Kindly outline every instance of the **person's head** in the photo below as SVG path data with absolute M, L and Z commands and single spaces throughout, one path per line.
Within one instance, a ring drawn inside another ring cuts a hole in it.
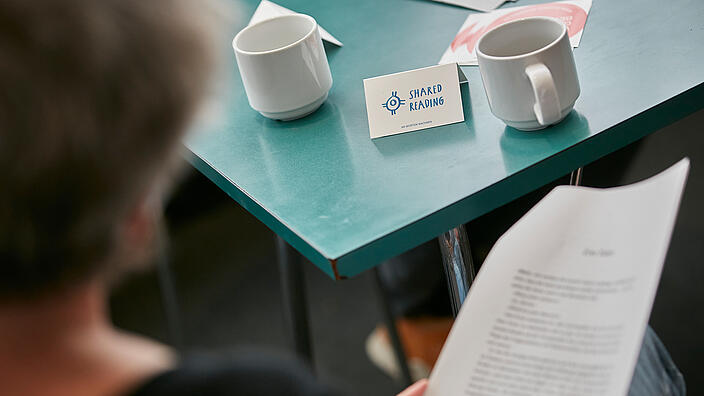
M 198 2 L 187 0 L 0 0 L 0 298 L 35 296 L 81 282 L 109 277 L 135 263 L 155 240 L 152 217 L 159 200 L 158 194 L 176 157 L 181 134 L 206 88 L 212 55 L 203 22 L 194 9 Z

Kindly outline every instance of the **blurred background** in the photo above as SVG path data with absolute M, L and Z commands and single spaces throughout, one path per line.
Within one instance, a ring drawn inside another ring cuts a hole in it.
M 261 223 L 196 171 L 189 168 L 186 176 L 175 191 L 167 208 L 167 220 L 170 237 L 169 257 L 177 293 L 185 349 L 204 349 L 223 352 L 232 351 L 243 345 L 287 350 L 287 343 L 283 323 L 274 234 Z M 704 276 L 704 205 L 704 111 L 700 111 L 649 136 L 636 146 L 628 147 L 585 167 L 584 186 L 599 186 L 605 183 L 599 176 L 625 167 L 624 185 L 653 175 L 685 156 L 692 160 L 692 167 L 650 322 L 670 351 L 675 361 L 684 374 L 690 395 L 704 394 L 704 378 L 698 374 L 704 363 L 704 289 L 700 286 Z M 353 395 L 393 395 L 402 387 L 375 368 L 365 355 L 364 343 L 367 336 L 382 319 L 380 304 L 371 271 L 345 281 L 334 282 L 310 263 L 305 263 L 305 271 L 316 373 L 324 380 Z M 130 277 L 114 291 L 111 301 L 112 316 L 118 326 L 171 343 L 156 272 L 147 272 Z M 482 231 L 480 219 L 468 226 L 469 237 Z M 427 265 L 441 266 L 440 259 Z

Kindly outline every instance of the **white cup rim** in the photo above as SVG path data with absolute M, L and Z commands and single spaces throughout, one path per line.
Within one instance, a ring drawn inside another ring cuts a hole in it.
M 567 28 L 565 24 L 557 18 L 540 16 L 534 16 L 519 19 L 507 22 L 493 28 L 481 36 L 476 45 L 475 48 L 478 57 L 494 60 L 512 60 L 524 58 L 546 50 L 556 45 L 563 37 L 567 32 Z M 561 31 L 557 38 L 548 44 L 536 50 L 521 54 L 506 56 L 495 56 L 486 54 L 480 50 L 480 46 L 486 37 L 497 30 L 509 25 L 522 23 L 533 20 L 543 20 L 560 25 Z
M 315 31 L 318 27 L 317 22 L 313 17 L 305 14 L 293 14 L 289 15 L 282 15 L 260 21 L 251 25 L 249 25 L 244 28 L 233 38 L 232 45 L 234 50 L 239 53 L 247 55 L 258 55 L 271 54 L 283 51 L 287 49 L 295 46 L 309 38 Z M 275 22 L 275 21 L 288 18 L 293 19 L 302 18 L 312 22 L 312 28 L 301 38 L 291 43 L 281 47 L 263 51 L 247 51 L 239 48 L 237 44 L 238 40 L 243 33 L 256 27 L 263 24 Z

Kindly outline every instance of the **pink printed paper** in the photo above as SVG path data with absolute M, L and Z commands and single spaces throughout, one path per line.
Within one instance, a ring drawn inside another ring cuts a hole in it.
M 439 64 L 452 63 L 457 63 L 461 65 L 477 65 L 477 59 L 474 50 L 479 39 L 483 34 L 497 26 L 510 21 L 535 16 L 543 16 L 556 18 L 562 20 L 567 26 L 572 46 L 578 47 L 592 2 L 592 0 L 572 0 L 503 9 L 483 14 L 472 14 L 467 18 L 452 42 L 441 58 Z

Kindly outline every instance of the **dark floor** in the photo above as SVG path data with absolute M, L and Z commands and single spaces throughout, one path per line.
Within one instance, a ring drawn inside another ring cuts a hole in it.
M 193 173 L 176 193 L 168 211 L 171 241 L 170 256 L 176 282 L 186 347 L 227 351 L 242 345 L 254 345 L 281 349 L 286 348 L 275 257 L 274 237 L 268 229 L 201 176 Z M 690 395 L 704 394 L 704 377 L 698 375 L 704 363 L 704 289 L 700 286 L 704 276 L 704 206 L 704 110 L 650 136 L 637 146 L 611 156 L 585 168 L 585 185 L 609 184 L 612 179 L 595 176 L 612 174 L 615 169 L 626 169 L 622 179 L 625 184 L 650 176 L 685 156 L 692 159 L 691 172 L 650 322 L 668 347 L 674 359 L 684 373 Z M 353 395 L 390 395 L 399 390 L 399 386 L 371 365 L 364 353 L 364 341 L 381 317 L 371 273 L 335 283 L 308 262 L 305 268 L 317 374 Z M 113 316 L 116 324 L 170 343 L 156 276 L 151 272 L 131 277 L 115 291 L 112 301 Z M 627 166 L 622 163 L 632 157 Z

